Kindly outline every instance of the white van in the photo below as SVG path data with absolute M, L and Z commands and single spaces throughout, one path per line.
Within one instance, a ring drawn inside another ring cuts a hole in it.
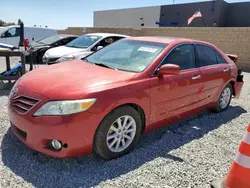
M 18 47 L 20 39 L 20 26 L 18 25 L 13 25 L 15 26 L 1 27 L 0 30 L 0 43 L 11 45 Z M 35 41 L 57 34 L 57 31 L 53 29 L 36 27 L 28 27 L 24 26 L 24 38 L 27 38 L 30 42 Z

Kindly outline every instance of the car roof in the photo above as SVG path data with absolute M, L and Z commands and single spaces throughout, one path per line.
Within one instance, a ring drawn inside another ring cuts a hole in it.
M 123 35 L 114 33 L 89 33 L 85 35 L 97 35 L 103 37 L 115 36 L 120 37 L 131 37 L 127 35 Z
M 205 44 L 209 44 L 211 45 L 210 43 L 198 40 L 184 38 L 178 37 L 159 36 L 146 36 L 142 37 L 130 37 L 127 39 L 134 40 L 138 40 L 142 41 L 155 42 L 169 44 L 173 42 L 181 43 L 184 42 L 189 42 L 193 43 L 197 42 Z

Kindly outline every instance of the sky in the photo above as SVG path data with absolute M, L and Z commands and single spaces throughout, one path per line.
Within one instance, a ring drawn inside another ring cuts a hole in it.
M 45 26 L 56 29 L 64 29 L 68 27 L 93 27 L 93 13 L 94 11 L 114 9 L 129 8 L 162 5 L 173 4 L 173 0 L 107 0 L 0 0 L 0 19 L 6 22 L 16 22 L 19 18 L 23 21 L 25 25 L 29 25 L 31 26 L 36 25 L 44 27 Z M 197 0 L 175 0 L 175 4 L 193 2 L 197 2 Z M 250 2 L 250 0 L 225 0 L 228 2 Z M 199 2 L 208 0 L 198 0 Z

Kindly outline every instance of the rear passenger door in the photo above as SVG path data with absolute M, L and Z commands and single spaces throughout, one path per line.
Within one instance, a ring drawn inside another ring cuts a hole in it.
M 230 79 L 230 68 L 229 66 L 220 54 L 211 46 L 200 44 L 196 44 L 195 47 L 196 50 L 196 54 L 198 58 L 198 65 L 200 68 L 202 81 L 204 85 L 203 91 L 201 95 L 200 96 L 203 100 L 202 104 L 200 105 L 204 105 L 212 102 L 213 101 L 217 100 L 218 93 L 220 92 L 221 88 L 224 84 L 226 82 Z

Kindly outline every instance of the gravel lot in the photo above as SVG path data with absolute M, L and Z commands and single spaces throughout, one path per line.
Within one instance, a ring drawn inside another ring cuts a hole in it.
M 250 73 L 244 73 L 245 77 L 245 83 L 240 100 L 233 100 L 231 106 L 227 111 L 217 114 L 207 111 L 202 112 L 196 116 L 187 119 L 143 136 L 142 140 L 136 150 L 129 154 L 119 159 L 110 161 L 106 161 L 95 155 L 91 155 L 73 159 L 68 159 L 58 160 L 35 152 L 23 145 L 20 141 L 15 138 L 10 130 L 7 113 L 7 100 L 8 90 L 0 91 L 0 141 L 1 145 L 0 156 L 0 177 L 1 187 L 8 188 L 20 187 L 24 188 L 31 187 L 43 187 L 50 188 L 63 187 L 67 188 L 72 187 L 170 187 L 198 187 L 196 188 L 210 187 L 209 183 L 226 175 L 229 169 L 245 130 L 249 122 L 250 108 Z

